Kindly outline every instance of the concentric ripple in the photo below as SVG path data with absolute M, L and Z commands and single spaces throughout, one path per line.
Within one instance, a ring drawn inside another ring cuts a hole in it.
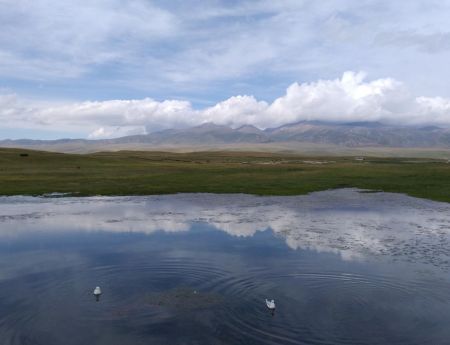
M 0 222 L 0 344 L 11 345 L 37 344 L 54 345 L 96 344 L 100 345 L 145 344 L 247 344 L 337 344 L 409 344 L 447 344 L 450 337 L 450 281 L 448 274 L 450 208 L 445 205 L 385 194 L 365 195 L 350 190 L 302 197 L 280 198 L 260 198 L 249 196 L 178 195 L 161 197 L 36 200 L 4 200 Z M 272 314 L 265 305 L 265 298 L 276 300 L 277 310 Z M 92 293 L 98 284 L 104 293 L 97 302 Z
M 403 324 L 395 331 L 396 339 L 389 344 L 412 344 L 408 334 L 419 327 L 428 326 L 430 331 L 436 330 L 439 326 L 425 323 L 427 315 L 433 315 L 433 320 L 448 319 L 449 290 L 426 281 L 414 280 L 403 281 L 388 275 L 360 274 L 336 271 L 320 272 L 298 263 L 284 266 L 282 272 L 276 274 L 270 269 L 261 266 L 238 272 L 231 267 L 227 269 L 216 260 L 204 261 L 186 257 L 176 257 L 150 261 L 144 258 L 135 258 L 120 265 L 100 265 L 92 268 L 87 277 L 83 277 L 83 272 L 75 270 L 62 270 L 38 276 L 22 278 L 3 292 L 7 294 L 26 282 L 28 293 L 19 294 L 11 305 L 3 306 L 11 311 L 0 320 L 0 332 L 3 344 L 39 344 L 40 339 L 45 339 L 48 344 L 57 343 L 61 339 L 49 337 L 55 325 L 70 331 L 69 322 L 74 329 L 88 328 L 93 324 L 123 327 L 130 332 L 140 333 L 144 329 L 158 330 L 166 323 L 207 315 L 209 322 L 200 321 L 195 327 L 201 329 L 207 325 L 211 339 L 220 339 L 235 344 L 383 344 L 386 338 L 386 322 L 401 319 Z M 162 293 L 178 286 L 186 286 L 204 294 L 215 294 L 224 297 L 220 304 L 198 310 L 179 310 L 147 304 L 145 298 L 147 293 Z M 99 303 L 95 302 L 92 295 L 80 281 L 94 279 L 102 282 L 104 293 Z M 276 298 L 277 310 L 273 315 L 264 305 L 265 298 Z M 417 343 L 424 343 L 433 339 L 425 332 L 416 338 Z
M 383 319 L 400 318 L 403 323 L 395 332 L 397 339 L 389 344 L 411 344 L 410 333 L 427 323 L 427 314 L 432 314 L 435 320 L 448 318 L 448 309 L 449 291 L 442 282 L 441 289 L 436 289 L 436 282 L 431 283 L 421 280 L 401 280 L 391 275 L 360 274 L 335 271 L 325 272 L 312 271 L 310 267 L 297 265 L 289 269 L 295 273 L 277 274 L 265 267 L 252 268 L 239 273 L 229 269 L 225 269 L 213 261 L 207 262 L 185 258 L 167 259 L 154 263 L 142 262 L 121 268 L 135 277 L 146 280 L 147 284 L 158 290 L 158 282 L 165 281 L 192 287 L 203 293 L 214 293 L 223 296 L 225 302 L 214 306 L 209 316 L 213 318 L 215 328 L 213 334 L 218 338 L 223 337 L 234 344 L 246 343 L 265 344 L 382 344 L 385 340 L 387 324 Z M 134 324 L 149 324 L 153 319 L 157 325 L 163 320 L 180 317 L 179 312 L 151 306 L 147 307 L 136 298 L 130 298 L 129 303 L 118 319 L 134 319 Z M 123 274 L 118 267 L 104 267 L 101 274 L 108 280 Z M 269 297 L 276 299 L 278 307 L 273 316 L 265 307 L 264 300 Z M 424 332 L 419 339 L 423 342 L 433 339 Z M 367 329 L 371 329 L 370 338 L 367 337 Z M 437 308 L 438 304 L 448 308 Z M 376 322 L 382 322 L 377 327 Z M 434 330 L 437 326 L 429 328 Z

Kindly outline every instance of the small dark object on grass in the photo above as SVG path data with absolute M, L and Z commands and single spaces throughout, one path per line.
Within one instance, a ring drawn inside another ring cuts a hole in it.
M 27 157 L 30 155 L 27 153 L 20 153 L 20 157 Z

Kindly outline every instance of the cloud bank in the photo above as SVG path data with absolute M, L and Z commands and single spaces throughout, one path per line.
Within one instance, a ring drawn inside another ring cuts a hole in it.
M 3 126 L 14 128 L 51 128 L 63 131 L 76 131 L 86 133 L 87 137 L 94 139 L 116 137 L 134 134 L 143 134 L 170 128 L 180 128 L 198 125 L 209 122 L 236 127 L 244 125 L 253 125 L 259 128 L 268 128 L 304 120 L 314 120 L 338 122 L 373 121 L 405 125 L 420 125 L 429 124 L 450 127 L 450 99 L 439 97 L 413 96 L 404 84 L 392 78 L 385 78 L 368 81 L 365 74 L 348 71 L 339 78 L 330 80 L 320 80 L 310 83 L 293 83 L 287 89 L 285 94 L 271 102 L 259 100 L 252 96 L 244 95 L 234 96 L 205 109 L 195 109 L 189 101 L 169 100 L 159 101 L 149 98 L 134 100 L 117 100 L 58 103 L 41 103 L 23 100 L 13 94 L 0 94 L 0 116 Z

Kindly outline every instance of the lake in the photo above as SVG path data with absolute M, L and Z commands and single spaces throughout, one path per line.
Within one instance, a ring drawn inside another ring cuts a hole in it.
M 186 194 L 138 197 L 0 197 L 0 344 L 109 344 L 448 344 L 450 337 L 450 204 L 414 198 L 399 194 L 374 193 L 353 189 L 342 189 L 292 197 L 262 197 L 246 195 Z M 265 305 L 266 298 L 275 300 L 276 309 L 273 314 Z M 96 286 L 101 286 L 102 294 L 97 301 L 92 292 Z

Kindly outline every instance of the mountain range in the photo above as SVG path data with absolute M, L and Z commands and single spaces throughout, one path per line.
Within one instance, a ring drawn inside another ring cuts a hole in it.
M 36 149 L 67 152 L 88 152 L 104 150 L 129 149 L 151 149 L 185 147 L 217 147 L 229 145 L 237 146 L 262 145 L 266 146 L 290 143 L 297 145 L 308 144 L 331 145 L 346 148 L 382 147 L 391 148 L 450 148 L 450 129 L 433 126 L 397 126 L 374 122 L 334 123 L 314 121 L 303 121 L 274 128 L 262 130 L 250 125 L 235 128 L 211 123 L 206 123 L 195 127 L 180 129 L 170 129 L 143 135 L 136 135 L 110 139 L 91 140 L 83 139 L 35 140 L 25 139 L 0 141 L 0 147 L 10 147 Z

